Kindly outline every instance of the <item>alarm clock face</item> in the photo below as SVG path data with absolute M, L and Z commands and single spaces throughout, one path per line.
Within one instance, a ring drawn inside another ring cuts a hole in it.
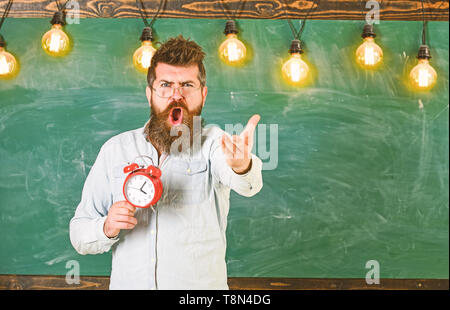
M 134 205 L 138 207 L 148 207 L 150 203 L 153 199 L 155 195 L 155 187 L 151 179 L 145 175 L 141 174 L 130 175 L 124 187 L 124 194 L 129 202 Z

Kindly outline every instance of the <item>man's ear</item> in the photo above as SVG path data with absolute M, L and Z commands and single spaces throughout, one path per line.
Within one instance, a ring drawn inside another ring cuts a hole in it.
M 202 90 L 202 96 L 203 98 L 202 109 L 204 105 L 206 100 L 207 93 L 208 91 L 207 86 L 204 86 Z
M 146 91 L 146 96 L 148 100 L 149 105 L 151 108 L 151 98 L 152 92 L 149 86 L 147 84 Z

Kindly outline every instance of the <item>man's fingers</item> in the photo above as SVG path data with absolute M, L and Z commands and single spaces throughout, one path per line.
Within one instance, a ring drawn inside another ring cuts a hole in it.
M 235 154 L 233 155 L 235 156 L 243 153 L 245 149 L 244 142 L 240 137 L 235 135 L 232 138 L 232 142 L 231 139 L 226 135 L 224 135 L 222 140 L 224 145 L 231 154 Z
M 227 159 L 233 159 L 237 157 L 236 149 L 234 145 L 229 138 L 225 137 L 222 143 L 222 149 Z
M 116 214 L 112 219 L 116 222 L 123 222 L 136 225 L 137 223 L 137 219 L 135 217 L 127 215 L 120 215 Z
M 120 201 L 116 203 L 116 207 L 126 209 L 130 211 L 134 214 L 136 210 L 137 209 L 126 201 Z
M 136 208 L 130 204 L 126 201 L 118 201 L 113 204 L 108 212 L 108 215 L 104 225 L 103 230 L 106 236 L 110 238 L 117 235 L 121 229 L 133 229 L 137 224 L 137 220 L 134 216 Z
M 248 151 L 248 146 L 244 145 L 244 140 L 239 138 L 238 136 L 233 136 L 233 138 L 234 144 L 225 134 L 222 140 L 222 147 L 223 151 L 227 158 L 232 159 L 244 159 L 246 158 L 250 155 L 244 152 Z
M 225 133 L 223 136 L 223 140 L 230 149 L 231 150 L 234 152 L 239 152 L 237 151 L 243 152 L 245 148 L 244 149 L 244 144 L 246 140 L 248 143 L 248 139 L 243 138 L 239 136 L 235 135 L 232 136 L 232 141 Z
M 239 136 L 244 137 L 246 136 L 244 135 L 253 136 L 254 131 L 260 119 L 260 115 L 256 114 L 255 113 L 249 120 L 244 130 L 241 134 L 241 135 Z
M 233 147 L 233 152 L 236 153 L 237 151 L 241 151 L 242 149 L 242 147 L 240 145 L 240 140 L 238 143 L 238 136 L 234 135 L 233 135 L 232 139 Z
M 122 208 L 118 207 L 120 208 L 115 208 L 113 212 L 114 214 L 119 215 L 134 216 L 135 212 L 128 210 L 130 209 L 124 208 Z
M 136 225 L 131 223 L 125 222 L 115 222 L 114 224 L 114 228 L 117 229 L 133 229 L 135 226 Z
M 229 138 L 225 135 L 223 135 L 222 138 L 222 149 L 227 157 L 231 157 L 233 156 L 233 152 L 232 143 Z
M 246 153 L 246 152 L 248 148 L 248 137 L 247 135 L 242 138 L 243 137 L 238 136 L 234 135 L 236 136 L 233 136 L 233 143 L 236 147 L 236 152 L 239 153 Z
M 136 214 L 132 212 L 127 209 L 126 210 L 124 209 L 120 210 L 120 209 L 115 212 L 116 215 L 129 216 L 134 217 L 134 214 Z

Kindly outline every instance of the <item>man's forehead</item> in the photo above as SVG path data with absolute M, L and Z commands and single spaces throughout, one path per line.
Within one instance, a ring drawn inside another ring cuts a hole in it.
M 198 76 L 199 72 L 198 67 L 196 64 L 185 66 L 180 66 L 172 65 L 164 63 L 158 63 L 155 69 L 156 76 L 156 80 L 179 81 L 184 80 L 182 81 L 189 80 L 198 80 Z

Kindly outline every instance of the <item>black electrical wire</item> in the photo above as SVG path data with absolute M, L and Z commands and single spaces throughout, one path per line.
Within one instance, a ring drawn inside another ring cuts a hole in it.
M 421 0 L 422 12 L 422 19 L 423 23 L 422 34 L 422 45 L 426 45 L 426 31 L 427 21 L 425 19 L 424 5 L 424 1 L 422 0 Z
M 3 15 L 0 21 L 0 30 L 2 26 L 4 21 L 6 18 L 8 14 L 13 3 L 13 0 L 9 0 L 7 4 Z
M 308 18 L 314 6 L 314 4 L 316 4 L 314 12 L 315 11 L 316 11 L 320 3 L 320 0 L 318 0 L 317 3 L 313 2 L 312 6 L 311 6 L 306 15 L 298 32 L 296 30 L 290 19 L 287 19 L 289 25 L 293 34 L 295 40 L 300 40 L 301 36 L 305 26 L 307 18 Z M 285 8 L 286 18 L 287 16 L 286 6 Z
M 159 7 L 157 11 L 153 17 L 150 23 L 148 23 L 144 5 L 143 6 L 142 0 L 136 0 L 136 4 L 139 10 L 141 16 L 146 27 L 147 27 L 151 28 L 153 25 L 162 8 L 165 7 L 166 3 L 166 0 L 161 0 L 160 3 Z M 139 4 L 140 2 L 140 6 Z M 141 8 L 142 6 L 142 10 Z
M 449 2 L 447 1 L 441 1 L 441 4 L 436 8 L 432 10 L 433 9 L 428 10 L 430 11 L 428 12 L 430 16 L 429 20 L 434 20 L 435 16 L 433 15 L 433 11 L 437 12 L 438 15 L 439 13 L 439 12 L 442 6 L 443 5 Z M 431 0 L 427 0 L 427 1 L 430 7 L 433 4 Z M 423 3 L 422 6 L 423 7 Z M 423 10 L 423 8 L 421 9 Z
M 428 23 L 429 22 L 425 20 L 424 5 L 424 4 L 423 0 L 421 1 L 422 11 L 422 19 L 423 23 L 422 38 L 422 44 L 425 45 L 426 43 L 426 28 Z M 442 1 L 438 8 L 434 10 L 439 13 L 440 10 L 443 4 L 444 5 L 446 2 L 447 1 Z M 431 20 L 433 20 L 433 11 L 430 9 L 429 11 Z M 431 1 L 427 1 L 429 2 L 430 5 L 431 3 Z M 448 0 L 447 2 L 448 3 Z
M 226 15 L 228 20 L 235 20 L 239 12 L 240 12 L 243 10 L 246 0 L 242 1 L 241 2 L 241 6 L 232 14 L 228 13 L 231 11 L 227 4 L 225 4 L 224 0 L 220 0 L 219 2 L 222 7 L 222 8 Z
M 60 5 L 58 0 L 55 0 L 55 1 L 57 5 L 58 11 L 61 12 L 65 9 L 68 3 L 69 2 L 72 0 L 67 0 L 65 4 L 62 6 Z

